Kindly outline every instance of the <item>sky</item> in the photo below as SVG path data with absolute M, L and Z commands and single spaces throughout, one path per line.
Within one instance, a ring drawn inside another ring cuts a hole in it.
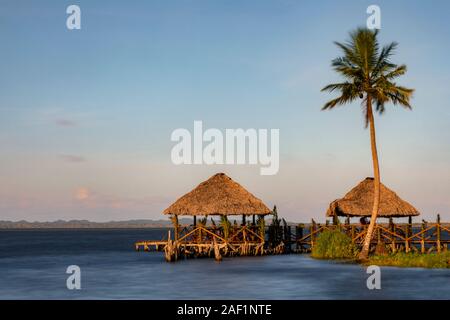
M 450 107 L 449 21 L 450 3 L 446 1 L 307 1 L 269 0 L 77 1 L 46 0 L 38 1 L 2 0 L 0 6 L 0 220 L 50 221 L 60 219 L 86 219 L 94 221 L 162 218 L 162 211 L 179 197 L 216 172 L 225 172 L 270 206 L 277 205 L 279 214 L 291 221 L 323 220 L 329 203 L 343 195 L 372 172 L 369 134 L 358 102 L 325 112 L 319 109 L 335 95 L 320 92 L 321 87 L 340 79 L 330 68 L 330 61 L 341 54 L 332 41 L 345 41 L 350 30 L 366 24 L 368 5 L 375 4 L 381 7 L 381 27 L 379 39 L 383 45 L 395 40 L 400 44 L 392 61 L 408 65 L 408 73 L 397 81 L 401 84 L 415 89 L 411 112 L 389 104 L 384 115 L 375 117 L 382 182 L 416 207 L 425 219 L 434 219 L 439 212 L 444 220 L 450 218 Z M 202 120 L 204 128 L 280 128 L 280 169 L 276 175 L 261 176 L 259 165 L 173 165 L 170 156 L 172 146 L 171 133 L 179 127 L 192 131 L 194 120 Z M 71 3 L 81 7 L 81 30 L 68 30 L 66 9 Z

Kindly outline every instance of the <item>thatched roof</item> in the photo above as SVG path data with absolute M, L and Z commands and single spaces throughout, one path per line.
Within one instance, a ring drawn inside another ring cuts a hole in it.
M 245 189 L 239 184 L 223 173 L 218 173 L 208 179 L 200 184 L 194 189 L 180 198 L 168 208 L 164 210 L 164 214 L 187 215 L 254 215 L 265 215 L 271 213 L 271 210 L 259 199 Z
M 327 211 L 327 216 L 370 216 L 372 211 L 374 187 L 373 178 L 366 178 L 346 194 L 343 198 L 333 201 L 330 205 Z M 380 204 L 378 217 L 399 217 L 416 216 L 420 214 L 412 205 L 402 199 L 394 192 L 381 183 Z

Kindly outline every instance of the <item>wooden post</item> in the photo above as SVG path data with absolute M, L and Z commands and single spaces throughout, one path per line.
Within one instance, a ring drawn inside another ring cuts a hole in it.
M 300 239 L 303 238 L 303 229 L 304 225 L 302 224 L 300 224 L 296 226 L 296 248 L 297 250 L 302 249 L 302 246 L 299 242 Z
M 412 216 L 409 216 L 408 219 L 408 230 L 409 228 L 408 232 L 408 236 L 411 236 L 412 234 Z
M 313 249 L 315 240 L 316 223 L 315 222 L 313 218 L 311 221 L 310 234 L 312 235 L 310 236 L 311 246 L 311 250 Z
M 437 217 L 436 232 L 437 238 L 436 243 L 436 247 L 437 251 L 439 254 L 441 251 L 441 229 L 440 220 L 440 216 L 438 213 Z
M 381 244 L 381 229 L 377 227 L 377 243 L 380 244 Z
M 334 215 L 333 218 L 332 223 L 333 221 L 333 225 L 339 225 L 340 223 L 339 217 L 336 215 Z
M 290 253 L 291 251 L 291 226 L 287 226 L 286 231 L 287 231 L 286 234 L 287 252 Z
M 256 220 L 255 215 L 253 215 L 252 219 L 252 223 L 254 227 L 256 224 Z
M 303 231 L 304 225 L 302 224 L 298 224 L 296 227 L 296 238 L 299 239 L 303 238 Z
M 168 238 L 167 243 L 164 249 L 165 249 L 165 258 L 167 262 L 171 262 L 172 261 L 173 253 L 173 249 L 171 237 L 171 233 L 169 229 L 168 234 Z
M 194 215 L 193 218 L 193 225 L 195 229 L 196 226 L 196 215 Z
M 376 224 L 377 236 L 377 242 L 376 246 L 375 251 L 376 254 L 380 254 L 384 255 L 386 252 L 384 243 L 382 237 L 382 231 L 378 224 L 377 226 Z
M 244 213 L 242 216 L 242 224 L 243 226 L 246 225 L 246 216 Z
M 174 233 L 175 231 L 174 237 L 175 241 L 177 241 L 179 237 L 179 228 L 178 219 L 178 215 L 174 215 Z
M 353 224 L 351 227 L 351 238 L 353 245 L 355 242 L 355 227 Z
M 425 234 L 424 230 L 426 229 L 426 224 L 425 220 L 422 220 L 421 231 L 422 231 L 421 236 L 421 253 L 424 254 L 425 252 Z
M 410 238 L 412 234 L 412 218 L 410 215 L 408 218 L 408 224 L 406 229 L 405 244 L 405 251 L 406 253 L 410 252 Z
M 395 253 L 396 251 L 396 246 L 395 235 L 392 235 L 392 240 L 391 245 L 392 253 Z M 394 225 L 392 217 L 390 217 L 389 220 L 390 231 L 394 234 L 395 234 L 395 225 Z
M 222 257 L 220 253 L 220 250 L 217 244 L 216 238 L 214 236 L 213 242 L 214 246 L 214 250 L 215 260 L 217 261 L 221 261 L 222 259 Z

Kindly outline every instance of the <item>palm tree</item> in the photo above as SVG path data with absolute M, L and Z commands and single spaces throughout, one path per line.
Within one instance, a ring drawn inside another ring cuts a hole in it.
M 344 77 L 345 82 L 330 84 L 323 88 L 322 91 L 339 92 L 340 96 L 326 103 L 322 110 L 332 109 L 336 106 L 350 103 L 358 99 L 362 99 L 361 103 L 365 119 L 365 129 L 369 126 L 374 174 L 374 198 L 371 219 L 359 258 L 363 260 L 367 259 L 369 252 L 370 242 L 372 238 L 379 209 L 380 195 L 380 179 L 379 164 L 377 152 L 373 109 L 381 115 L 385 110 L 385 104 L 391 102 L 395 104 L 411 110 L 410 99 L 414 90 L 397 85 L 394 81 L 398 77 L 406 73 L 407 69 L 406 65 L 396 65 L 389 60 L 398 45 L 394 42 L 384 46 L 381 50 L 377 39 L 378 31 L 360 28 L 350 32 L 350 39 L 345 43 L 334 42 L 343 51 L 343 56 L 337 58 L 332 61 L 332 66 L 335 71 Z

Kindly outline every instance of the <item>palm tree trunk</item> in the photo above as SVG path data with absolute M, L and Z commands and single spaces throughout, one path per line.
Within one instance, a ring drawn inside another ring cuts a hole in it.
M 370 245 L 374 232 L 376 221 L 378 215 L 380 198 L 380 179 L 379 164 L 376 143 L 375 129 L 373 112 L 372 107 L 372 100 L 369 94 L 367 97 L 367 111 L 370 129 L 371 147 L 373 164 L 374 174 L 374 198 L 372 211 L 370 223 L 367 232 L 359 258 L 362 260 L 367 260 L 369 253 Z

